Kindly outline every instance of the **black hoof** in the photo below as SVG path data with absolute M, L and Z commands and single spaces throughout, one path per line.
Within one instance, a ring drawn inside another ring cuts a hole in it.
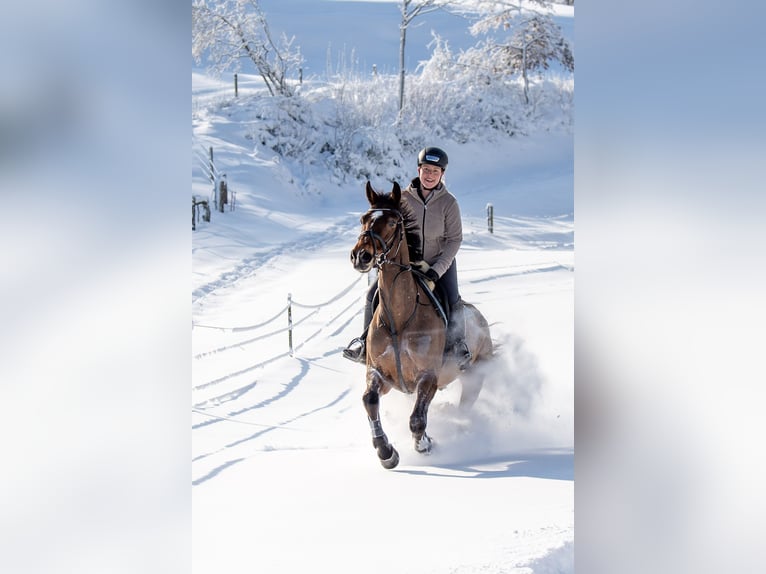
M 394 468 L 398 465 L 399 461 L 399 455 L 395 448 L 391 447 L 391 455 L 386 459 L 381 457 L 380 461 L 383 467 L 390 470 Z

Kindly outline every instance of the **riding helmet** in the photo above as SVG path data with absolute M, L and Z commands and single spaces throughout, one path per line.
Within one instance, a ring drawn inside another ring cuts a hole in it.
M 445 170 L 448 164 L 448 157 L 445 151 L 437 147 L 427 147 L 422 149 L 418 155 L 418 166 L 425 164 L 435 165 Z

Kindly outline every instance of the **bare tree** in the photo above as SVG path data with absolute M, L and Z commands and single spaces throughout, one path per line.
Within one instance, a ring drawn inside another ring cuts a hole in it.
M 291 69 L 300 67 L 302 60 L 299 50 L 292 47 L 294 38 L 288 39 L 283 33 L 279 46 L 272 39 L 265 16 L 261 10 L 257 0 L 192 0 L 192 56 L 198 64 L 205 58 L 210 64 L 211 69 L 220 74 L 230 68 L 239 69 L 240 61 L 244 59 L 253 62 L 271 95 L 291 96 L 294 92 L 287 81 L 287 74 Z
M 404 103 L 405 63 L 405 57 L 406 35 L 408 27 L 415 18 L 419 16 L 436 10 L 450 4 L 450 0 L 401 0 L 401 7 L 400 39 L 399 62 L 399 103 L 398 108 L 400 116 L 403 109 Z

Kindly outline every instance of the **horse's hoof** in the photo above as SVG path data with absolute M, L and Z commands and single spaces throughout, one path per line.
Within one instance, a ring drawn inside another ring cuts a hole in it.
M 423 435 L 420 439 L 415 441 L 415 449 L 418 453 L 425 454 L 430 454 L 432 449 L 433 442 L 431 438 L 427 434 L 423 434 Z
M 391 454 L 389 458 L 385 459 L 381 458 L 380 461 L 383 467 L 390 470 L 394 468 L 398 465 L 399 461 L 399 455 L 395 448 L 391 447 Z

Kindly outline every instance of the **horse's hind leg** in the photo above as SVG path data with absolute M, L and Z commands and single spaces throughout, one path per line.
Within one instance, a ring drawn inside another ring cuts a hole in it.
M 469 411 L 476 401 L 481 391 L 483 384 L 484 374 L 476 372 L 475 368 L 460 375 L 461 389 L 459 408 L 464 411 Z
M 410 428 L 414 441 L 416 452 L 427 453 L 431 451 L 432 439 L 426 434 L 427 418 L 428 409 L 437 389 L 437 377 L 432 371 L 428 371 L 419 377 L 417 388 L 417 395 L 414 408 L 410 418 Z
M 380 384 L 379 377 L 373 374 L 363 397 L 363 401 L 368 417 L 368 421 L 371 428 L 373 445 L 376 450 L 382 466 L 387 469 L 393 469 L 399 464 L 399 456 L 397 451 L 390 443 L 382 428 L 379 416 Z

